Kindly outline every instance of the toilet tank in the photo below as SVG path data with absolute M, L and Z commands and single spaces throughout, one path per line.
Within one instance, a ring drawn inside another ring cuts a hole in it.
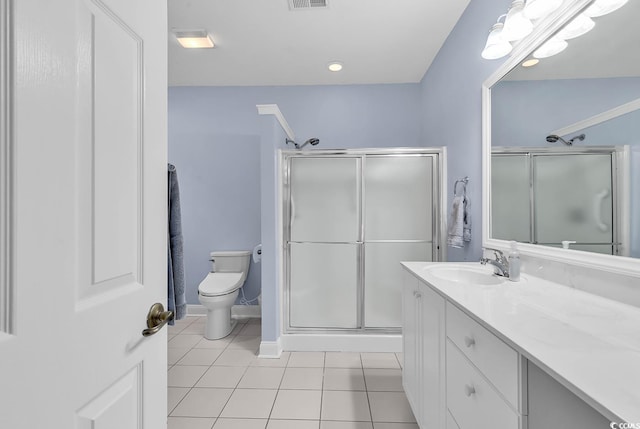
M 210 253 L 214 273 L 215 272 L 238 272 L 243 273 L 243 280 L 246 279 L 250 265 L 251 251 L 218 251 Z

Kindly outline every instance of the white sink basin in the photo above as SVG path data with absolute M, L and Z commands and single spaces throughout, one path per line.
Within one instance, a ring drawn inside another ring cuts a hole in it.
M 448 281 L 473 285 L 497 285 L 502 283 L 507 279 L 495 275 L 492 266 L 472 265 L 466 264 L 445 263 L 441 265 L 428 266 L 425 270 L 435 277 Z

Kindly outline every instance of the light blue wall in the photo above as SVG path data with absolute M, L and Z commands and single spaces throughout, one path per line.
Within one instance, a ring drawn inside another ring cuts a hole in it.
M 481 257 L 482 235 L 481 203 L 482 199 L 482 171 L 481 158 L 482 136 L 481 109 L 481 85 L 501 64 L 504 60 L 487 61 L 479 56 L 484 46 L 489 30 L 499 15 L 505 13 L 511 2 L 507 0 L 472 0 L 451 33 L 421 82 L 422 101 L 423 105 L 421 119 L 424 138 L 436 145 L 446 145 L 448 152 L 448 170 L 449 208 L 451 203 L 454 182 L 457 178 L 469 176 L 470 181 L 466 191 L 471 200 L 472 242 L 464 249 L 449 249 L 447 258 L 451 261 L 477 261 Z
M 209 255 L 211 251 L 226 250 L 252 250 L 260 241 L 260 141 L 257 136 L 220 134 L 212 130 L 200 133 L 170 126 L 169 160 L 177 167 L 180 188 L 184 243 L 187 304 L 198 304 L 197 286 L 211 269 Z M 260 266 L 252 264 L 245 286 L 246 298 L 251 299 L 260 293 Z M 170 103 L 170 110 L 177 108 Z
M 552 146 L 544 139 L 550 132 L 578 122 L 638 98 L 640 94 L 640 78 L 607 78 L 605 79 L 593 79 L 526 81 L 508 81 L 499 83 L 492 91 L 492 141 L 494 146 Z M 640 111 L 626 115 L 585 130 L 586 139 L 576 145 L 599 145 L 640 144 Z

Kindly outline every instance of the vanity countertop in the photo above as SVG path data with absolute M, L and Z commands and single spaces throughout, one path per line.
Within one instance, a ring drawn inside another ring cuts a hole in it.
M 520 282 L 505 281 L 497 285 L 471 285 L 445 280 L 432 275 L 428 267 L 448 263 L 402 262 L 407 269 L 517 350 L 586 402 L 612 421 L 619 422 L 640 423 L 640 309 L 522 273 Z M 470 266 L 480 266 L 480 263 L 463 263 Z

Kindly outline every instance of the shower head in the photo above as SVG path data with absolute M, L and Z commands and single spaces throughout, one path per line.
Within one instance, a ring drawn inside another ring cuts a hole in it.
M 555 143 L 559 141 L 563 143 L 568 146 L 572 146 L 574 141 L 578 140 L 581 141 L 585 139 L 585 134 L 581 134 L 572 138 L 568 141 L 564 140 L 561 136 L 551 134 L 546 137 L 546 141 L 550 143 Z
M 305 146 L 309 144 L 313 146 L 317 145 L 319 143 L 319 139 L 317 138 L 311 138 L 306 141 L 302 144 L 300 145 L 294 141 L 290 139 L 286 138 L 286 144 L 292 143 L 296 149 L 301 149 Z

